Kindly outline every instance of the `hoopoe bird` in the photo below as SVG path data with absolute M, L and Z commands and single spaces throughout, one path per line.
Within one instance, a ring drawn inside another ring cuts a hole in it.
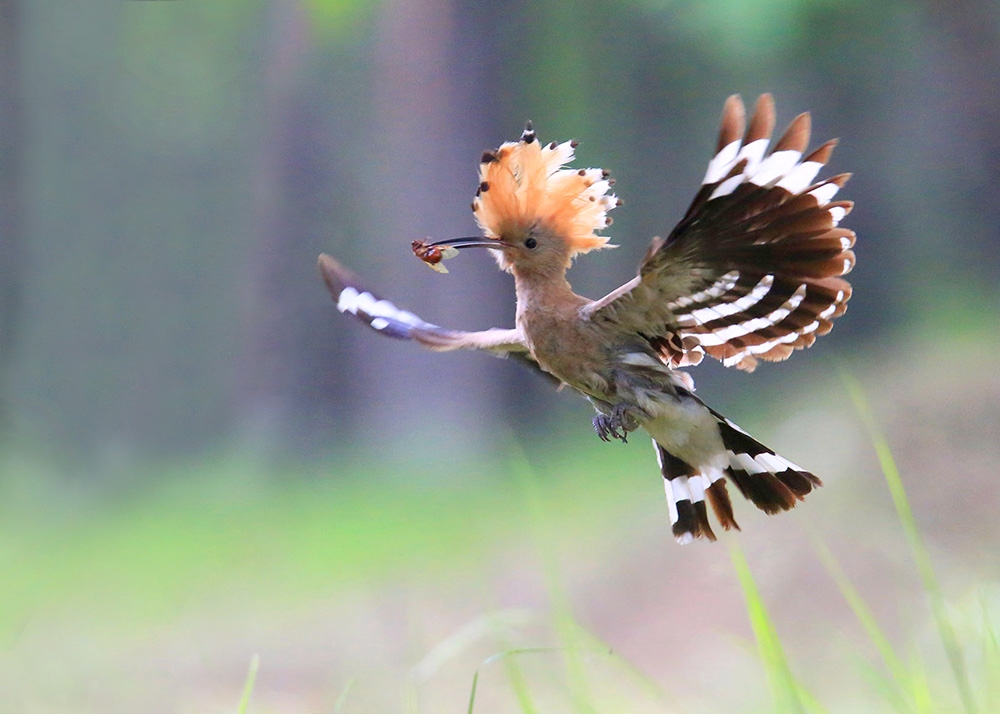
M 851 175 L 845 174 L 814 182 L 837 142 L 830 140 L 804 157 L 812 131 L 809 113 L 798 115 L 768 153 L 775 117 L 772 97 L 761 95 L 747 127 L 745 107 L 737 94 L 725 101 L 716 153 L 688 211 L 667 237 L 654 239 L 634 278 L 598 301 L 575 294 L 565 276 L 574 256 L 610 246 L 602 231 L 612 224 L 607 212 L 621 203 L 609 190 L 614 182 L 601 168 L 569 169 L 577 142 L 541 144 L 529 122 L 520 139 L 483 154 L 473 211 L 484 237 L 414 242 L 414 252 L 434 268 L 466 247 L 490 248 L 501 269 L 513 275 L 517 299 L 515 328 L 465 332 L 433 325 L 362 288 L 355 277 L 328 255 L 320 255 L 319 267 L 340 311 L 351 314 L 382 335 L 414 341 L 433 350 L 475 349 L 518 358 L 587 397 L 598 412 L 592 423 L 601 440 L 625 439 L 640 427 L 651 436 L 665 486 L 673 535 L 682 544 L 699 537 L 716 540 L 707 514 L 706 501 L 724 529 L 738 528 L 726 484 L 727 477 L 746 498 L 769 515 L 790 509 L 821 483 L 816 476 L 775 453 L 696 397 L 692 378 L 680 369 L 698 364 L 706 354 L 740 370 L 752 371 L 760 360 L 780 362 L 831 330 L 832 320 L 845 312 L 852 288 L 842 277 L 854 266 L 854 232 L 837 226 L 854 204 L 833 198 Z

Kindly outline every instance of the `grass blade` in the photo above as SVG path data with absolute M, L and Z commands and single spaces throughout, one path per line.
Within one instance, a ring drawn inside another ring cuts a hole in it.
M 506 672 L 522 710 L 526 714 L 535 714 L 537 711 L 529 694 L 526 680 L 520 666 L 514 661 L 518 657 L 525 654 L 533 654 L 565 651 L 564 647 L 535 647 L 533 648 L 523 648 L 509 649 L 491 656 L 481 662 L 474 672 L 470 692 L 469 704 L 467 710 L 468 714 L 473 714 L 478 682 L 482 668 L 496 661 L 504 662 Z
M 912 714 L 914 709 L 904 695 L 900 685 L 892 676 L 877 668 L 859 654 L 852 654 L 850 662 L 853 668 L 869 686 L 884 698 L 894 710 L 903 714 Z
M 909 668 L 913 674 L 912 678 L 911 691 L 918 711 L 922 714 L 930 714 L 936 711 L 933 700 L 930 681 L 927 675 L 927 670 L 919 651 L 915 651 L 912 656 L 913 661 Z
M 786 657 L 775 629 L 764 604 L 743 553 L 734 542 L 731 548 L 731 557 L 743 591 L 751 624 L 774 701 L 776 712 L 789 712 L 797 714 L 804 714 L 803 703 L 796 683 L 788 665 Z
M 833 579 L 855 616 L 878 651 L 891 677 L 891 686 L 881 687 L 896 709 L 900 711 L 911 712 L 915 711 L 913 704 L 906 696 L 911 690 L 912 676 L 882 631 L 861 595 L 848 578 L 832 553 L 823 543 L 816 541 L 814 545 L 824 566 Z
M 342 711 L 347 699 L 348 694 L 357 681 L 357 678 L 351 678 L 346 683 L 336 701 L 333 710 L 333 714 L 338 714 Z
M 514 692 L 521 710 L 525 714 L 536 714 L 538 710 L 535 706 L 523 671 L 517 661 L 516 655 L 524 650 L 514 650 L 506 653 L 502 658 L 509 683 Z
M 240 702 L 237 710 L 237 714 L 246 714 L 255 683 L 256 678 L 259 666 L 259 654 L 254 654 L 251 659 Z
M 992 622 L 987 603 L 983 601 L 982 605 L 983 623 L 983 669 L 986 680 L 984 686 L 985 711 L 1000 711 L 1000 642 L 998 642 L 996 630 Z
M 529 624 L 533 617 L 529 611 L 509 609 L 483 615 L 464 625 L 433 647 L 410 671 L 409 678 L 416 683 L 421 683 L 431 678 L 448 662 L 456 658 L 473 646 L 487 639 L 494 640 L 497 635 L 506 635 L 520 626 Z
M 932 614 L 946 653 L 964 710 L 969 714 L 974 714 L 978 711 L 961 648 L 950 620 L 947 615 L 942 593 L 906 494 L 904 486 L 887 440 L 879 428 L 862 387 L 852 375 L 842 370 L 841 375 L 849 395 L 867 430 L 876 452 L 906 539 L 909 543 L 916 566 L 931 606 Z
M 612 648 L 610 644 L 603 640 L 594 632 L 577 623 L 580 635 L 585 644 L 583 648 L 602 654 L 607 660 L 611 664 L 624 675 L 651 699 L 655 700 L 663 709 L 678 713 L 687 711 L 678 703 L 677 697 L 667 692 L 661 684 L 653 679 L 635 664 L 619 654 Z
M 508 452 L 511 456 L 510 467 L 521 487 L 529 509 L 531 523 L 536 547 L 542 559 L 548 594 L 551 602 L 555 629 L 559 640 L 564 646 L 566 674 L 574 709 L 579 714 L 595 714 L 594 699 L 582 655 L 586 648 L 581 638 L 581 630 L 573 615 L 570 600 L 565 588 L 558 564 L 558 557 L 551 539 L 547 537 L 547 525 L 550 521 L 542 493 L 540 492 L 538 475 L 531 465 L 520 443 L 511 437 L 511 447 Z
M 477 668 L 473 675 L 469 701 L 467 712 L 469 714 L 473 714 L 479 675 L 479 669 Z

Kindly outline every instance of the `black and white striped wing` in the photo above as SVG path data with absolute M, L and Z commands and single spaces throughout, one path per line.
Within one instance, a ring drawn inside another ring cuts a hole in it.
M 352 315 L 373 330 L 383 335 L 397 339 L 413 340 L 430 349 L 437 351 L 447 351 L 459 349 L 473 349 L 484 350 L 496 356 L 514 358 L 541 372 L 537 364 L 531 357 L 520 332 L 515 329 L 493 329 L 469 332 L 447 329 L 425 321 L 414 314 L 400 308 L 361 286 L 356 276 L 331 257 L 324 254 L 319 257 L 318 265 L 323 278 L 340 312 Z
M 702 186 L 687 213 L 666 240 L 655 240 L 641 266 L 638 277 L 590 307 L 591 320 L 616 323 L 622 330 L 644 334 L 672 366 L 696 365 L 706 353 L 728 365 L 751 371 L 759 360 L 785 360 L 795 349 L 805 348 L 832 328 L 832 320 L 845 312 L 852 287 L 841 277 L 854 266 L 854 232 L 837 226 L 854 204 L 832 199 L 850 176 L 846 173 L 814 183 L 816 175 L 829 158 L 836 142 L 831 140 L 803 158 L 810 136 L 810 115 L 799 115 L 768 153 L 775 115 L 771 95 L 762 95 L 745 133 L 745 109 L 738 95 L 725 103 L 717 152 L 711 161 Z

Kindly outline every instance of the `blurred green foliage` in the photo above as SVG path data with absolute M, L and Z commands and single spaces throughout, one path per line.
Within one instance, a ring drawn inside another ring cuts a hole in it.
M 311 33 L 322 42 L 337 43 L 351 40 L 348 35 L 357 31 L 361 20 L 377 12 L 381 4 L 378 0 L 367 1 L 361 0 L 304 0 L 303 5 L 308 16 Z
M 127 623 L 126 628 L 169 620 L 188 608 L 208 605 L 200 599 L 238 585 L 250 602 L 287 604 L 359 583 L 377 582 L 404 571 L 420 572 L 426 578 L 447 578 L 447 573 L 472 568 L 528 525 L 523 495 L 515 484 L 504 480 L 510 466 L 501 458 L 493 466 L 471 461 L 451 464 L 449 474 L 441 474 L 441 463 L 376 465 L 367 458 L 343 458 L 334 463 L 276 469 L 253 459 L 227 455 L 181 466 L 164 466 L 141 475 L 148 486 L 98 495 L 53 477 L 51 466 L 34 461 L 5 461 L 0 479 L 4 486 L 0 539 L 4 571 L 15 587 L 0 590 L 0 638 L 16 637 L 30 613 L 70 611 Z M 545 527 L 581 533 L 616 519 L 641 491 L 644 481 L 625 478 L 646 454 L 588 450 L 545 457 L 544 498 L 561 504 Z M 52 500 L 62 490 L 61 503 Z

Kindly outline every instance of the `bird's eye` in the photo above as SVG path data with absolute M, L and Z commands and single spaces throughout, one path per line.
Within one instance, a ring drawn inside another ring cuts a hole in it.
M 524 244 L 527 249 L 533 249 L 537 247 L 537 241 L 534 237 L 530 237 L 526 239 Z

